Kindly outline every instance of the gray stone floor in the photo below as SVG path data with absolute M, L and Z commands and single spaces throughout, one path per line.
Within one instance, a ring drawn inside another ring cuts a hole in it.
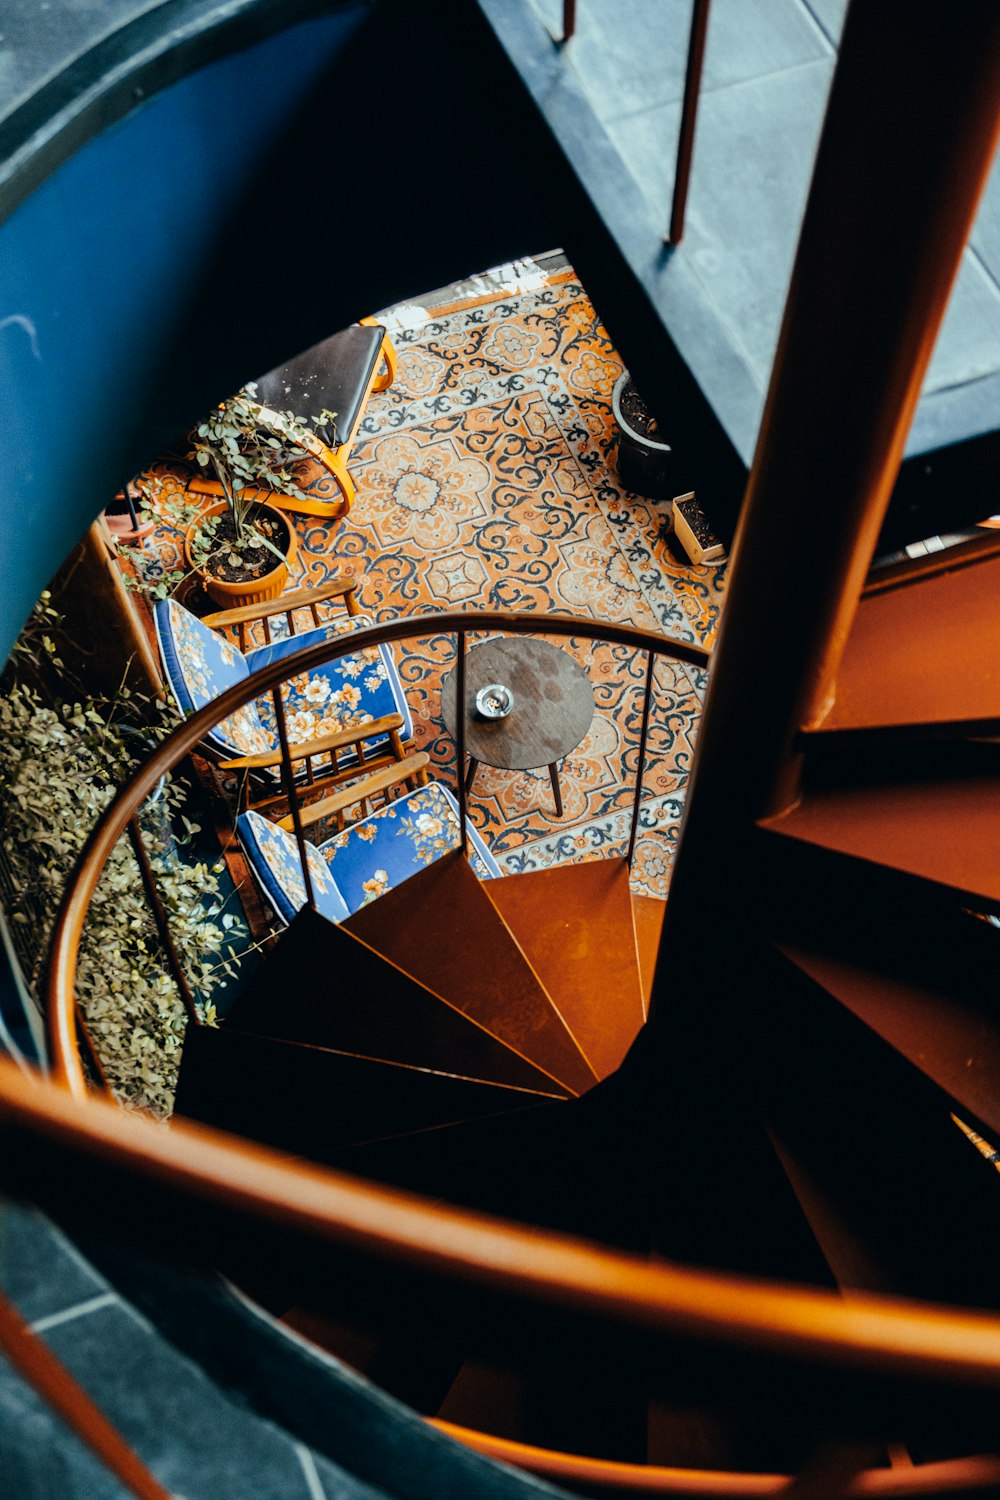
M 684 242 L 669 255 L 681 263 L 662 270 L 676 282 L 682 270 L 697 285 L 706 313 L 753 388 L 743 401 L 711 387 L 733 382 L 723 361 L 692 350 L 692 359 L 704 361 L 702 384 L 745 458 L 749 458 L 765 394 L 847 0 L 714 0 L 711 10 Z M 650 240 L 665 231 L 669 218 L 692 0 L 578 0 L 576 35 L 560 47 L 561 0 L 527 0 L 549 34 L 552 55 L 545 62 L 549 95 L 560 70 L 566 87 L 579 89 L 642 197 L 646 213 L 641 229 Z M 909 451 L 920 451 L 997 425 L 1000 366 L 1000 164 L 992 176 L 932 362 Z
M 111 34 L 118 26 L 162 4 L 164 0 L 5 0 L 0 9 L 0 119 L 9 114 L 59 72 L 74 58 Z
M 107 1275 L 39 1212 L 0 1199 L 0 1290 L 103 1411 L 161 1483 L 181 1500 L 457 1500 L 558 1500 L 563 1491 L 498 1465 L 456 1444 L 323 1352 L 310 1347 L 215 1282 L 95 1241 L 88 1252 L 99 1256 Z M 0 1494 L 23 1500 L 125 1500 L 127 1492 L 0 1354 Z

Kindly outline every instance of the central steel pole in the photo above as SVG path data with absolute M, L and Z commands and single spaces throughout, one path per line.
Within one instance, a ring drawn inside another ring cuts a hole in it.
M 722 921 L 753 889 L 750 840 L 755 820 L 793 802 L 798 794 L 795 737 L 801 726 L 820 724 L 831 703 L 837 669 L 895 480 L 922 384 L 996 147 L 1000 117 L 1000 6 L 993 0 L 966 0 L 957 5 L 854 0 L 847 16 L 756 453 L 734 549 L 729 587 L 702 723 L 664 934 L 675 987 L 677 951 L 698 951 L 694 928 Z

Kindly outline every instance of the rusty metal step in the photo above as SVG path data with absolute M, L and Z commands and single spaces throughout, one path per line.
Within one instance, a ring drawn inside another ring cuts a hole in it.
M 304 907 L 239 994 L 223 1027 L 332 1049 L 379 1060 L 435 1070 L 514 1087 L 530 1089 L 550 1097 L 566 1097 L 560 1085 L 478 1023 L 368 946 L 363 940 L 314 911 Z
M 838 672 L 835 702 L 822 724 L 813 732 L 824 735 L 852 731 L 888 731 L 912 734 L 954 732 L 1000 734 L 1000 614 L 995 603 L 1000 585 L 1000 556 L 988 557 L 868 593 L 861 599 Z
M 928 958 L 939 936 L 910 931 L 907 987 L 887 970 L 901 956 L 898 926 L 882 971 L 875 967 L 873 941 L 863 956 L 855 949 L 854 964 L 821 962 L 815 952 L 775 947 L 755 994 L 758 1035 L 745 1049 L 746 1066 L 753 1069 L 761 1106 L 788 1177 L 839 1284 L 844 1288 L 985 1307 L 998 1305 L 993 1266 L 982 1263 L 972 1247 L 993 1242 L 1000 1233 L 1000 1197 L 993 1190 L 992 1167 L 974 1152 L 953 1123 L 954 1095 L 965 1092 L 986 1113 L 995 1113 L 997 1087 L 987 1075 L 995 1066 L 996 1036 L 982 1046 L 983 1029 L 973 1001 L 955 1009 L 931 989 L 948 965 Z M 956 989 L 977 976 L 967 970 L 954 975 Z M 936 971 L 919 978 L 921 966 Z
M 558 1091 L 557 1080 L 572 1092 L 580 1093 L 593 1085 L 595 1077 L 538 974 L 486 892 L 508 882 L 496 879 L 481 884 L 464 857 L 457 852 L 447 855 L 347 919 L 343 926 L 408 974 L 444 998 L 549 1075 L 549 1091 Z
M 626 864 L 622 858 L 562 866 L 512 876 L 486 883 L 483 889 L 518 940 L 596 1075 L 604 1079 L 620 1065 L 645 1020 L 642 986 Z
M 240 1032 L 232 1027 L 191 1026 L 186 1034 L 176 1098 L 176 1113 L 233 1132 L 317 1162 L 331 1162 L 349 1146 L 384 1141 L 462 1121 L 520 1111 L 547 1101 L 532 1092 L 456 1076 Z
M 633 919 L 640 974 L 641 989 L 644 1015 L 648 1015 L 657 959 L 666 909 L 666 900 L 633 893 L 632 898 Z
M 864 764 L 858 755 L 844 756 L 842 779 L 853 784 L 808 787 L 799 805 L 758 825 L 766 831 L 890 869 L 897 870 L 957 893 L 969 901 L 1000 906 L 1000 746 L 962 743 L 938 747 L 904 747 L 896 754 L 881 753 Z M 827 756 L 826 777 L 836 774 L 836 757 Z
M 823 911 L 804 899 L 799 909 L 775 914 L 770 931 L 776 951 L 859 1020 L 948 1096 L 993 1130 L 1000 1131 L 1000 1020 L 993 998 L 1000 961 L 1000 932 L 988 922 L 959 909 L 951 911 L 915 900 L 891 909 L 833 889 Z

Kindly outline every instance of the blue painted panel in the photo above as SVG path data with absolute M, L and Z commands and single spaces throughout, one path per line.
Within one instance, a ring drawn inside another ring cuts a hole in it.
M 281 161 L 269 155 L 286 130 L 294 141 L 294 117 L 371 14 L 361 3 L 298 26 L 190 75 L 93 140 L 59 170 L 0 229 L 0 608 L 0 661 L 4 660 L 28 610 L 70 548 L 116 488 L 150 453 L 148 402 L 173 346 L 174 335 L 235 212 L 244 213 L 246 254 L 258 253 L 272 235 L 291 232 L 295 207 L 280 198 Z M 262 174 L 278 191 L 255 224 L 245 214 Z M 203 363 L 203 351 L 190 347 L 192 369 Z M 323 177 L 322 142 L 317 149 L 317 175 Z M 204 327 L 205 346 L 212 345 L 212 327 Z

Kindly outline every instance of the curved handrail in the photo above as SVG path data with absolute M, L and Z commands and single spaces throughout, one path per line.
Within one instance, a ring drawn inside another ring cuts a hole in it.
M 161 777 L 201 741 L 218 722 L 296 673 L 308 672 L 341 655 L 418 635 L 500 630 L 516 634 L 547 634 L 593 638 L 675 658 L 697 666 L 707 666 L 710 654 L 707 648 L 631 627 L 555 614 L 538 617 L 505 611 L 430 612 L 372 626 L 310 646 L 274 662 L 218 696 L 176 728 L 123 787 L 99 820 L 86 844 L 60 907 L 50 948 L 47 1017 L 55 1076 L 79 1096 L 87 1092 L 87 1081 L 78 1057 L 74 987 L 77 954 L 86 913 L 105 865 L 129 821 Z
M 22 1074 L 14 1063 L 0 1057 L 0 1120 L 25 1135 L 94 1164 L 183 1192 L 192 1202 L 237 1212 L 304 1244 L 320 1241 L 384 1261 L 536 1303 L 543 1303 L 624 1328 L 641 1328 L 655 1335 L 701 1339 L 732 1350 L 750 1349 L 858 1372 L 889 1372 L 938 1389 L 944 1381 L 993 1393 L 1000 1384 L 1000 1317 L 875 1295 L 804 1288 L 676 1266 L 441 1204 L 286 1156 L 276 1150 L 176 1116 L 168 1129 L 97 1094 L 73 1099 L 64 1087 Z M 10 1172 L 15 1162 L 0 1155 L 0 1172 Z
M 213 724 L 293 671 L 309 670 L 342 651 L 416 635 L 488 630 L 596 637 L 705 665 L 705 649 L 626 627 L 556 615 L 539 618 L 493 611 L 420 614 L 306 648 L 225 693 L 187 720 L 159 747 L 108 808 L 89 840 L 57 921 L 50 964 L 49 1002 L 56 1067 L 62 1086 L 38 1085 L 0 1066 L 0 1117 L 134 1177 L 161 1182 L 205 1205 L 223 1206 L 259 1223 L 278 1224 L 291 1239 L 320 1239 L 366 1256 L 663 1337 L 700 1339 L 722 1346 L 860 1372 L 873 1371 L 915 1381 L 993 1390 L 1000 1384 L 1000 1318 L 873 1295 L 842 1295 L 642 1261 L 626 1254 L 440 1205 L 325 1169 L 285 1159 L 258 1144 L 180 1119 L 167 1131 L 88 1094 L 75 1041 L 73 988 L 76 953 L 86 909 L 108 855 L 141 801 L 169 767 L 195 746 Z
M 746 1497 L 773 1497 L 789 1492 L 793 1475 L 747 1471 L 726 1471 L 640 1464 L 594 1458 L 552 1450 L 494 1436 L 440 1419 L 430 1418 L 429 1425 L 486 1456 L 536 1474 L 555 1483 L 611 1489 L 614 1494 L 672 1498 L 680 1500 L 742 1500 Z M 870 1495 L 895 1500 L 938 1494 L 955 1496 L 1000 1490 L 1000 1456 L 985 1454 L 892 1468 L 861 1469 L 844 1485 L 843 1494 L 852 1499 Z

